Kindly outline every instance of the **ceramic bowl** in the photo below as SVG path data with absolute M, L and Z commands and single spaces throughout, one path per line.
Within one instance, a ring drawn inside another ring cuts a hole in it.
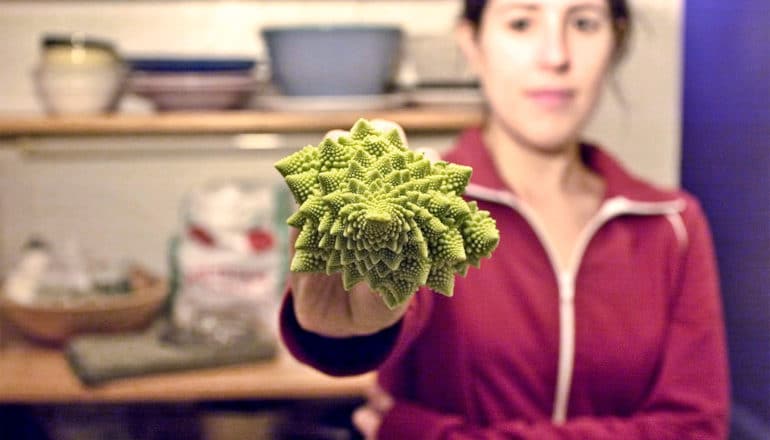
M 128 86 L 130 91 L 151 101 L 159 111 L 225 110 L 243 108 L 257 89 L 259 82 L 249 73 L 164 73 L 134 72 L 131 77 Z
M 80 33 L 73 33 L 69 34 L 46 34 L 41 41 L 41 62 L 50 66 L 77 67 L 85 67 L 106 66 L 120 64 L 121 58 L 111 41 L 106 39 L 96 38 Z
M 278 26 L 265 28 L 260 32 L 268 49 L 272 81 L 283 94 L 292 96 L 373 95 L 384 93 L 394 79 L 401 53 L 402 33 L 400 27 L 385 25 L 334 25 L 330 26 Z
M 33 79 L 40 99 L 45 111 L 50 114 L 96 114 L 114 111 L 123 93 L 127 71 L 122 65 L 94 66 L 88 66 L 82 67 L 41 65 L 33 73 Z

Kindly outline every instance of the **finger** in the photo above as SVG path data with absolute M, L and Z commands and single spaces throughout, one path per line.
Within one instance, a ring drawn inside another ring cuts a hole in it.
M 355 410 L 352 415 L 352 420 L 353 424 L 366 440 L 375 440 L 377 432 L 378 431 L 382 420 L 380 415 L 375 411 L 367 406 L 362 406 Z
M 324 138 L 330 138 L 335 141 L 337 141 L 340 137 L 345 136 L 349 136 L 351 132 L 344 130 L 339 129 L 335 129 L 330 131 L 325 134 Z
M 366 393 L 368 400 L 368 404 L 381 414 L 387 413 L 394 406 L 394 398 L 377 384 L 367 388 Z
M 421 147 L 414 150 L 418 153 L 422 153 L 424 157 L 430 161 L 431 163 L 435 163 L 441 160 L 439 153 L 434 149 L 425 147 Z
M 381 119 L 374 119 L 369 122 L 374 128 L 382 132 L 387 132 L 391 130 L 396 129 L 404 143 L 404 144 L 408 145 L 407 138 L 404 129 L 397 123 L 389 120 Z

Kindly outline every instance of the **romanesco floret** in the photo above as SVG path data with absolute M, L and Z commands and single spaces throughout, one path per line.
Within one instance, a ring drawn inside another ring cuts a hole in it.
M 380 294 L 387 306 L 392 308 L 404 302 L 423 285 L 447 296 L 452 296 L 455 274 L 465 275 L 470 264 L 478 268 L 482 257 L 489 257 L 500 241 L 495 222 L 486 211 L 479 210 L 475 202 L 466 202 L 461 196 L 471 176 L 472 168 L 440 161 L 432 163 L 420 153 L 409 150 L 396 129 L 381 133 L 366 120 L 360 119 L 347 135 L 336 139 L 326 138 L 317 147 L 309 145 L 277 162 L 274 166 L 283 176 L 300 208 L 286 222 L 300 230 L 295 246 L 296 250 L 290 269 L 296 272 L 341 272 L 346 291 L 362 280 Z

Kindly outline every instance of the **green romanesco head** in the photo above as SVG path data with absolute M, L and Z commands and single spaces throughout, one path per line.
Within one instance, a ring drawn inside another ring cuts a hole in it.
M 470 179 L 472 168 L 445 162 L 432 163 L 420 153 L 409 150 L 396 129 L 381 133 L 366 120 L 360 119 L 347 135 L 334 140 L 326 137 L 318 146 L 310 145 L 280 160 L 274 165 L 282 175 L 300 208 L 286 222 L 300 230 L 295 246 L 296 253 L 291 263 L 291 270 L 297 272 L 341 272 L 345 290 L 362 281 L 380 294 L 387 306 L 392 308 L 404 302 L 423 285 L 447 296 L 452 296 L 455 274 L 465 275 L 470 265 L 478 267 L 482 257 L 489 257 L 499 242 L 499 233 L 489 213 L 478 209 L 475 202 L 466 202 L 461 196 Z

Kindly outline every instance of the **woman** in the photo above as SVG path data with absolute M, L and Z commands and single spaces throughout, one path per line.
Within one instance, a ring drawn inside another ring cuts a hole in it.
M 448 298 L 421 290 L 406 305 L 391 311 L 362 283 L 345 293 L 338 277 L 294 273 L 281 315 L 282 335 L 291 352 L 302 361 L 330 374 L 354 374 L 378 368 L 379 387 L 373 391 L 368 404 L 354 413 L 354 422 L 368 439 L 604 438 L 611 439 L 716 439 L 726 437 L 728 399 L 727 366 L 715 260 L 707 223 L 697 201 L 683 191 L 660 190 L 630 175 L 603 150 L 580 142 L 580 133 L 592 113 L 609 70 L 621 54 L 630 22 L 626 2 L 609 0 L 467 0 L 458 36 L 462 49 L 479 78 L 490 108 L 485 127 L 467 131 L 445 159 L 475 169 L 465 195 L 496 219 L 501 238 L 499 248 L 481 266 L 456 280 L 454 297 Z

